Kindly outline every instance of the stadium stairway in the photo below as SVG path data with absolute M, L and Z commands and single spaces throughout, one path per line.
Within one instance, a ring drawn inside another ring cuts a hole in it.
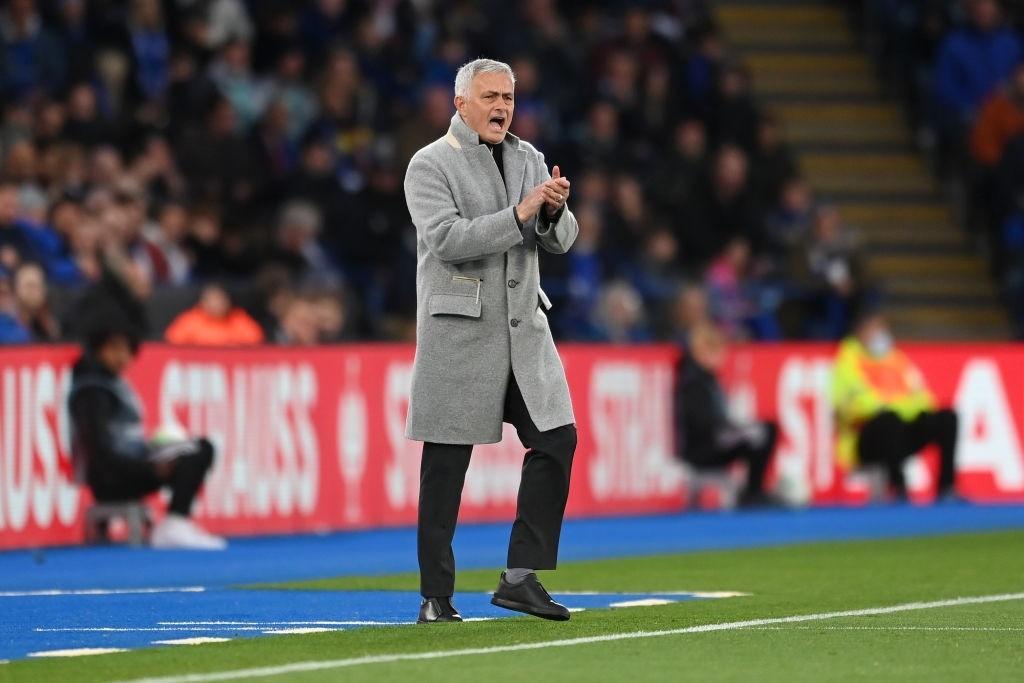
M 848 223 L 857 228 L 864 242 L 869 276 L 882 287 L 895 333 L 907 339 L 994 340 L 1009 338 L 1008 321 L 984 258 L 971 247 L 923 156 L 915 148 L 898 103 L 887 98 L 871 60 L 861 44 L 844 3 L 833 0 L 718 0 L 714 4 L 723 34 L 750 69 L 758 100 L 782 122 L 805 176 L 820 197 L 837 204 Z

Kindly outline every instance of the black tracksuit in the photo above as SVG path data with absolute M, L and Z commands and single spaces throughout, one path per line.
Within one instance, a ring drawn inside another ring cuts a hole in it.
M 726 466 L 738 460 L 746 461 L 748 468 L 748 479 L 742 498 L 749 500 L 763 493 L 764 476 L 777 439 L 777 426 L 771 422 L 762 423 L 766 433 L 762 443 L 754 443 L 728 418 L 725 394 L 716 376 L 687 355 L 681 362 L 677 375 L 675 409 L 678 451 L 682 459 L 696 468 L 714 469 Z
M 868 420 L 861 429 L 857 443 L 858 457 L 862 464 L 880 464 L 886 468 L 889 482 L 899 498 L 907 497 L 907 488 L 902 465 L 911 456 L 931 444 L 938 446 L 940 457 L 940 467 L 937 485 L 939 497 L 945 496 L 954 492 L 955 464 L 955 452 L 958 429 L 958 416 L 952 409 L 923 412 L 912 420 L 904 421 L 893 411 L 883 411 Z
M 213 461 L 213 447 L 205 438 L 183 444 L 166 481 L 160 478 L 151 460 L 152 450 L 144 437 L 140 403 L 134 391 L 126 381 L 106 369 L 98 360 L 86 355 L 77 362 L 73 369 L 71 390 L 68 399 L 73 435 L 72 451 L 77 475 L 85 480 L 97 501 L 116 502 L 136 500 L 167 485 L 173 490 L 169 511 L 185 516 L 189 515 L 193 501 Z

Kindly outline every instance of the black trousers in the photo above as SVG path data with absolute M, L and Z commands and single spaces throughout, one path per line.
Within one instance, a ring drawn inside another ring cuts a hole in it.
M 101 502 L 120 502 L 137 500 L 166 486 L 172 489 L 172 497 L 167 511 L 185 516 L 190 514 L 193 502 L 214 460 L 214 448 L 206 438 L 194 440 L 194 448 L 184 449 L 176 459 L 169 477 L 165 480 L 159 479 L 155 469 L 122 469 L 113 464 L 89 473 L 88 483 L 95 499 Z
M 503 420 L 513 425 L 523 446 L 528 449 L 523 464 L 517 507 L 517 516 L 512 528 L 506 566 L 535 569 L 555 569 L 559 540 L 569 486 L 571 467 L 577 441 L 576 425 L 570 424 L 541 432 L 530 416 L 517 383 L 512 375 L 506 394 Z M 421 594 L 426 597 L 448 597 L 454 593 L 455 563 L 452 545 L 465 477 L 473 446 L 425 442 L 422 453 L 418 522 L 418 556 L 421 580 Z
M 696 468 L 721 468 L 740 460 L 747 464 L 747 480 L 740 498 L 745 499 L 758 498 L 764 491 L 764 483 L 767 467 L 775 449 L 778 437 L 778 425 L 773 422 L 763 422 L 762 424 L 766 431 L 766 437 L 763 443 L 756 445 L 743 441 L 732 447 L 687 455 L 686 460 Z
M 953 489 L 955 470 L 955 450 L 958 428 L 958 417 L 954 411 L 946 409 L 923 413 L 911 421 L 904 421 L 893 412 L 885 411 L 868 420 L 861 429 L 857 444 L 858 456 L 861 463 L 878 463 L 886 467 L 890 484 L 901 498 L 906 496 L 906 484 L 902 467 L 905 460 L 928 445 L 937 445 L 940 452 L 940 468 L 938 484 L 939 496 L 948 493 Z

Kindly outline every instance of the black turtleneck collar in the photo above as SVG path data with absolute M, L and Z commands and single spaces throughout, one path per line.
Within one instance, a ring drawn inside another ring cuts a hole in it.
M 479 139 L 480 144 L 485 144 L 490 151 L 499 171 L 503 182 L 505 180 L 503 164 L 503 147 L 502 143 L 494 144 L 489 143 L 480 138 Z

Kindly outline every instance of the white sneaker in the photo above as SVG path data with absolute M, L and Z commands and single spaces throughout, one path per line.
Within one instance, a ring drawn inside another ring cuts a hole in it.
M 153 528 L 150 539 L 151 547 L 159 549 L 224 550 L 228 544 L 224 538 L 210 534 L 187 518 L 177 514 L 168 514 L 166 518 Z

